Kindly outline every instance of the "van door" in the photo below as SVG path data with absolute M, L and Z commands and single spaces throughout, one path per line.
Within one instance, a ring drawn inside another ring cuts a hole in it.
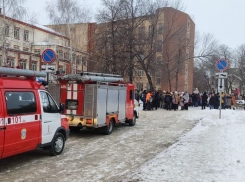
M 58 107 L 54 100 L 48 92 L 39 90 L 39 92 L 42 108 L 41 107 L 42 129 L 42 142 L 40 143 L 45 144 L 51 142 L 57 129 L 60 127 L 61 127 L 61 116 L 59 112 Z
M 132 84 L 127 84 L 127 96 L 126 111 L 126 118 L 129 119 L 133 119 L 134 113 L 134 85 Z
M 23 90 L 19 91 L 13 90 L 3 90 L 2 94 L 3 94 L 5 98 L 3 103 L 5 108 L 5 125 L 6 129 L 5 132 L 4 147 L 4 151 L 2 157 L 6 157 L 24 152 L 35 149 L 38 144 L 40 133 L 40 123 L 36 95 L 38 93 L 33 90 Z
M 1 92 L 0 93 L 0 159 L 2 156 L 4 147 L 4 143 L 5 127 L 4 118 L 4 114 L 2 109 L 3 109 L 2 105 L 2 101 Z

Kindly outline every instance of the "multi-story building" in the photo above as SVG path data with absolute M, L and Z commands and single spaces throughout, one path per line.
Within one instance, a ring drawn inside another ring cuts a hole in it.
M 47 63 L 44 63 L 41 57 L 42 53 L 45 49 L 53 49 L 56 53 L 56 60 L 51 64 L 56 66 L 56 70 L 64 73 L 79 72 L 88 70 L 86 64 L 82 63 L 82 59 L 87 56 L 87 54 L 77 49 L 70 47 L 70 39 L 62 34 L 50 28 L 36 24 L 32 23 L 28 23 L 0 15 L 0 62 L 1 66 L 15 67 L 20 66 L 22 69 L 41 70 L 41 65 Z
M 85 64 L 83 65 L 89 67 L 88 61 L 90 53 L 94 50 L 94 40 L 96 23 L 76 23 L 74 24 L 61 24 L 49 25 L 45 25 L 46 27 L 51 28 L 58 32 L 60 32 L 68 37 L 70 37 L 71 38 L 70 45 L 75 48 L 82 51 L 88 55 L 82 58 L 82 62 Z
M 134 64 L 133 82 L 139 90 L 150 90 L 149 79 L 149 75 L 153 84 L 153 89 L 157 90 L 180 91 L 184 91 L 193 92 L 194 41 L 195 31 L 195 25 L 189 15 L 173 8 L 166 7 L 157 9 L 154 14 L 149 16 L 139 17 L 133 20 L 137 25 L 137 29 L 132 29 L 131 27 L 127 27 L 130 21 L 124 20 L 110 22 L 106 23 L 98 24 L 95 33 L 95 48 L 96 52 L 105 51 L 99 56 L 103 59 L 109 59 L 114 60 L 107 66 L 113 66 L 108 70 L 115 72 L 113 65 L 110 65 L 114 63 L 119 65 L 116 69 L 120 75 L 125 68 L 120 61 L 118 63 L 118 59 L 113 57 L 122 57 L 122 63 L 131 56 L 126 54 L 131 51 L 135 61 L 133 61 L 129 64 Z M 129 77 L 130 73 L 123 73 L 124 77 L 126 81 L 130 81 Z M 139 60 L 140 59 L 146 61 L 144 69 Z M 132 50 L 127 50 L 127 47 L 134 46 Z M 132 40 L 127 40 L 129 37 L 133 37 Z M 99 67 L 102 61 L 98 60 Z M 131 66 L 126 66 L 126 70 Z M 101 42 L 103 43 L 99 46 L 98 46 Z M 122 36 L 124 33 L 125 37 Z
M 145 40 L 151 43 L 154 48 L 150 68 L 147 70 L 143 69 L 141 65 L 137 61 L 133 61 L 134 66 L 133 75 L 133 82 L 139 90 L 150 90 L 149 80 L 147 79 L 146 72 L 150 75 L 154 89 L 157 90 L 176 91 L 174 90 L 192 92 L 193 90 L 194 39 L 195 35 L 195 25 L 189 15 L 176 9 L 167 7 L 168 8 L 161 8 L 156 10 L 155 14 L 144 19 L 138 27 L 136 40 L 144 44 Z M 117 64 L 118 72 L 110 68 L 114 66 L 106 63 L 103 66 L 107 67 L 112 70 L 111 73 L 116 73 L 121 74 L 125 67 L 123 66 L 124 62 L 123 54 L 125 53 L 120 52 L 120 45 L 123 45 L 123 40 L 119 44 L 114 42 L 116 44 L 115 48 L 119 50 L 109 50 L 115 45 L 106 45 L 103 47 L 97 46 L 100 44 L 110 44 L 111 42 L 112 35 L 107 34 L 111 29 L 112 24 L 119 28 L 125 20 L 120 21 L 100 24 L 90 23 L 81 23 L 66 25 L 47 25 L 47 27 L 51 28 L 71 38 L 71 45 L 87 53 L 101 52 L 105 50 L 106 54 L 99 54 L 100 58 L 106 60 L 114 59 L 113 57 L 118 55 L 122 57 L 122 61 L 119 63 L 111 63 L 113 64 Z M 97 62 L 97 67 L 93 64 L 91 64 L 93 58 L 89 57 L 90 66 L 87 71 L 100 71 L 101 63 L 99 59 Z M 143 57 L 150 53 L 148 49 L 152 46 L 146 45 L 140 56 Z M 114 38 L 121 34 L 125 33 L 125 30 L 119 30 L 122 32 L 114 32 Z M 125 81 L 130 81 L 128 74 L 123 72 L 123 74 Z M 104 43 L 99 36 L 109 36 Z M 125 34 L 125 38 L 121 37 L 122 39 L 127 39 Z M 152 41 L 148 39 L 152 36 Z M 121 24 L 118 27 L 117 24 Z

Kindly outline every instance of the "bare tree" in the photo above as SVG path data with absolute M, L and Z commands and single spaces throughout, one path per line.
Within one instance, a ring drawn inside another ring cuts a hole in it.
M 91 17 L 90 16 L 89 10 L 85 7 L 85 3 L 83 3 L 84 6 L 83 6 L 75 0 L 51 0 L 47 3 L 46 10 L 49 16 L 51 26 L 52 25 L 57 25 L 53 27 L 52 28 L 59 32 L 63 33 L 69 37 L 69 42 L 70 50 L 69 57 L 72 67 L 71 65 L 71 70 L 74 74 L 75 70 L 75 65 L 76 65 L 74 60 L 72 60 L 73 51 L 72 47 L 78 43 L 80 42 L 80 41 L 79 37 L 74 37 L 74 24 L 77 23 L 81 23 L 89 21 Z M 71 41 L 74 40 L 75 42 Z

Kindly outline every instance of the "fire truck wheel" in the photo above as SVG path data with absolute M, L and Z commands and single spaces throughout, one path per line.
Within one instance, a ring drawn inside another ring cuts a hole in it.
M 134 112 L 134 116 L 133 119 L 129 121 L 129 125 L 132 126 L 134 126 L 136 123 L 136 114 Z
M 60 155 L 62 152 L 64 148 L 65 144 L 65 136 L 64 138 L 63 134 L 59 133 L 57 133 L 54 138 L 52 144 L 50 148 L 50 151 L 51 155 L 56 156 L 56 155 Z

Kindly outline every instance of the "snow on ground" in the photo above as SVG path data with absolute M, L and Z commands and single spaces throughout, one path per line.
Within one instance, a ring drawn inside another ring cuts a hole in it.
M 133 175 L 129 175 L 124 181 L 150 181 L 154 182 L 161 181 L 175 182 L 180 181 L 194 182 L 198 181 L 229 182 L 245 182 L 245 114 L 244 110 L 226 110 L 222 111 L 222 120 L 218 119 L 219 114 L 219 110 L 202 110 L 200 108 L 191 108 L 186 115 L 190 121 L 192 119 L 202 119 L 190 132 L 179 138 L 179 140 L 171 146 L 163 151 L 154 158 L 143 165 Z
M 116 127 L 112 134 L 108 136 L 99 134 L 94 130 L 82 130 L 79 132 L 72 132 L 69 139 L 67 140 L 64 152 L 60 155 L 55 157 L 49 156 L 46 151 L 37 150 L 6 158 L 0 160 L 0 181 L 17 182 L 47 181 L 55 182 L 59 181 L 66 182 L 116 182 L 123 181 L 127 175 L 135 173 L 139 167 L 176 142 L 177 139 L 192 129 L 199 121 L 194 119 L 189 120 L 188 115 L 192 113 L 192 110 L 186 111 L 168 111 L 160 109 L 156 111 L 141 111 L 139 119 L 134 127 L 124 125 Z

